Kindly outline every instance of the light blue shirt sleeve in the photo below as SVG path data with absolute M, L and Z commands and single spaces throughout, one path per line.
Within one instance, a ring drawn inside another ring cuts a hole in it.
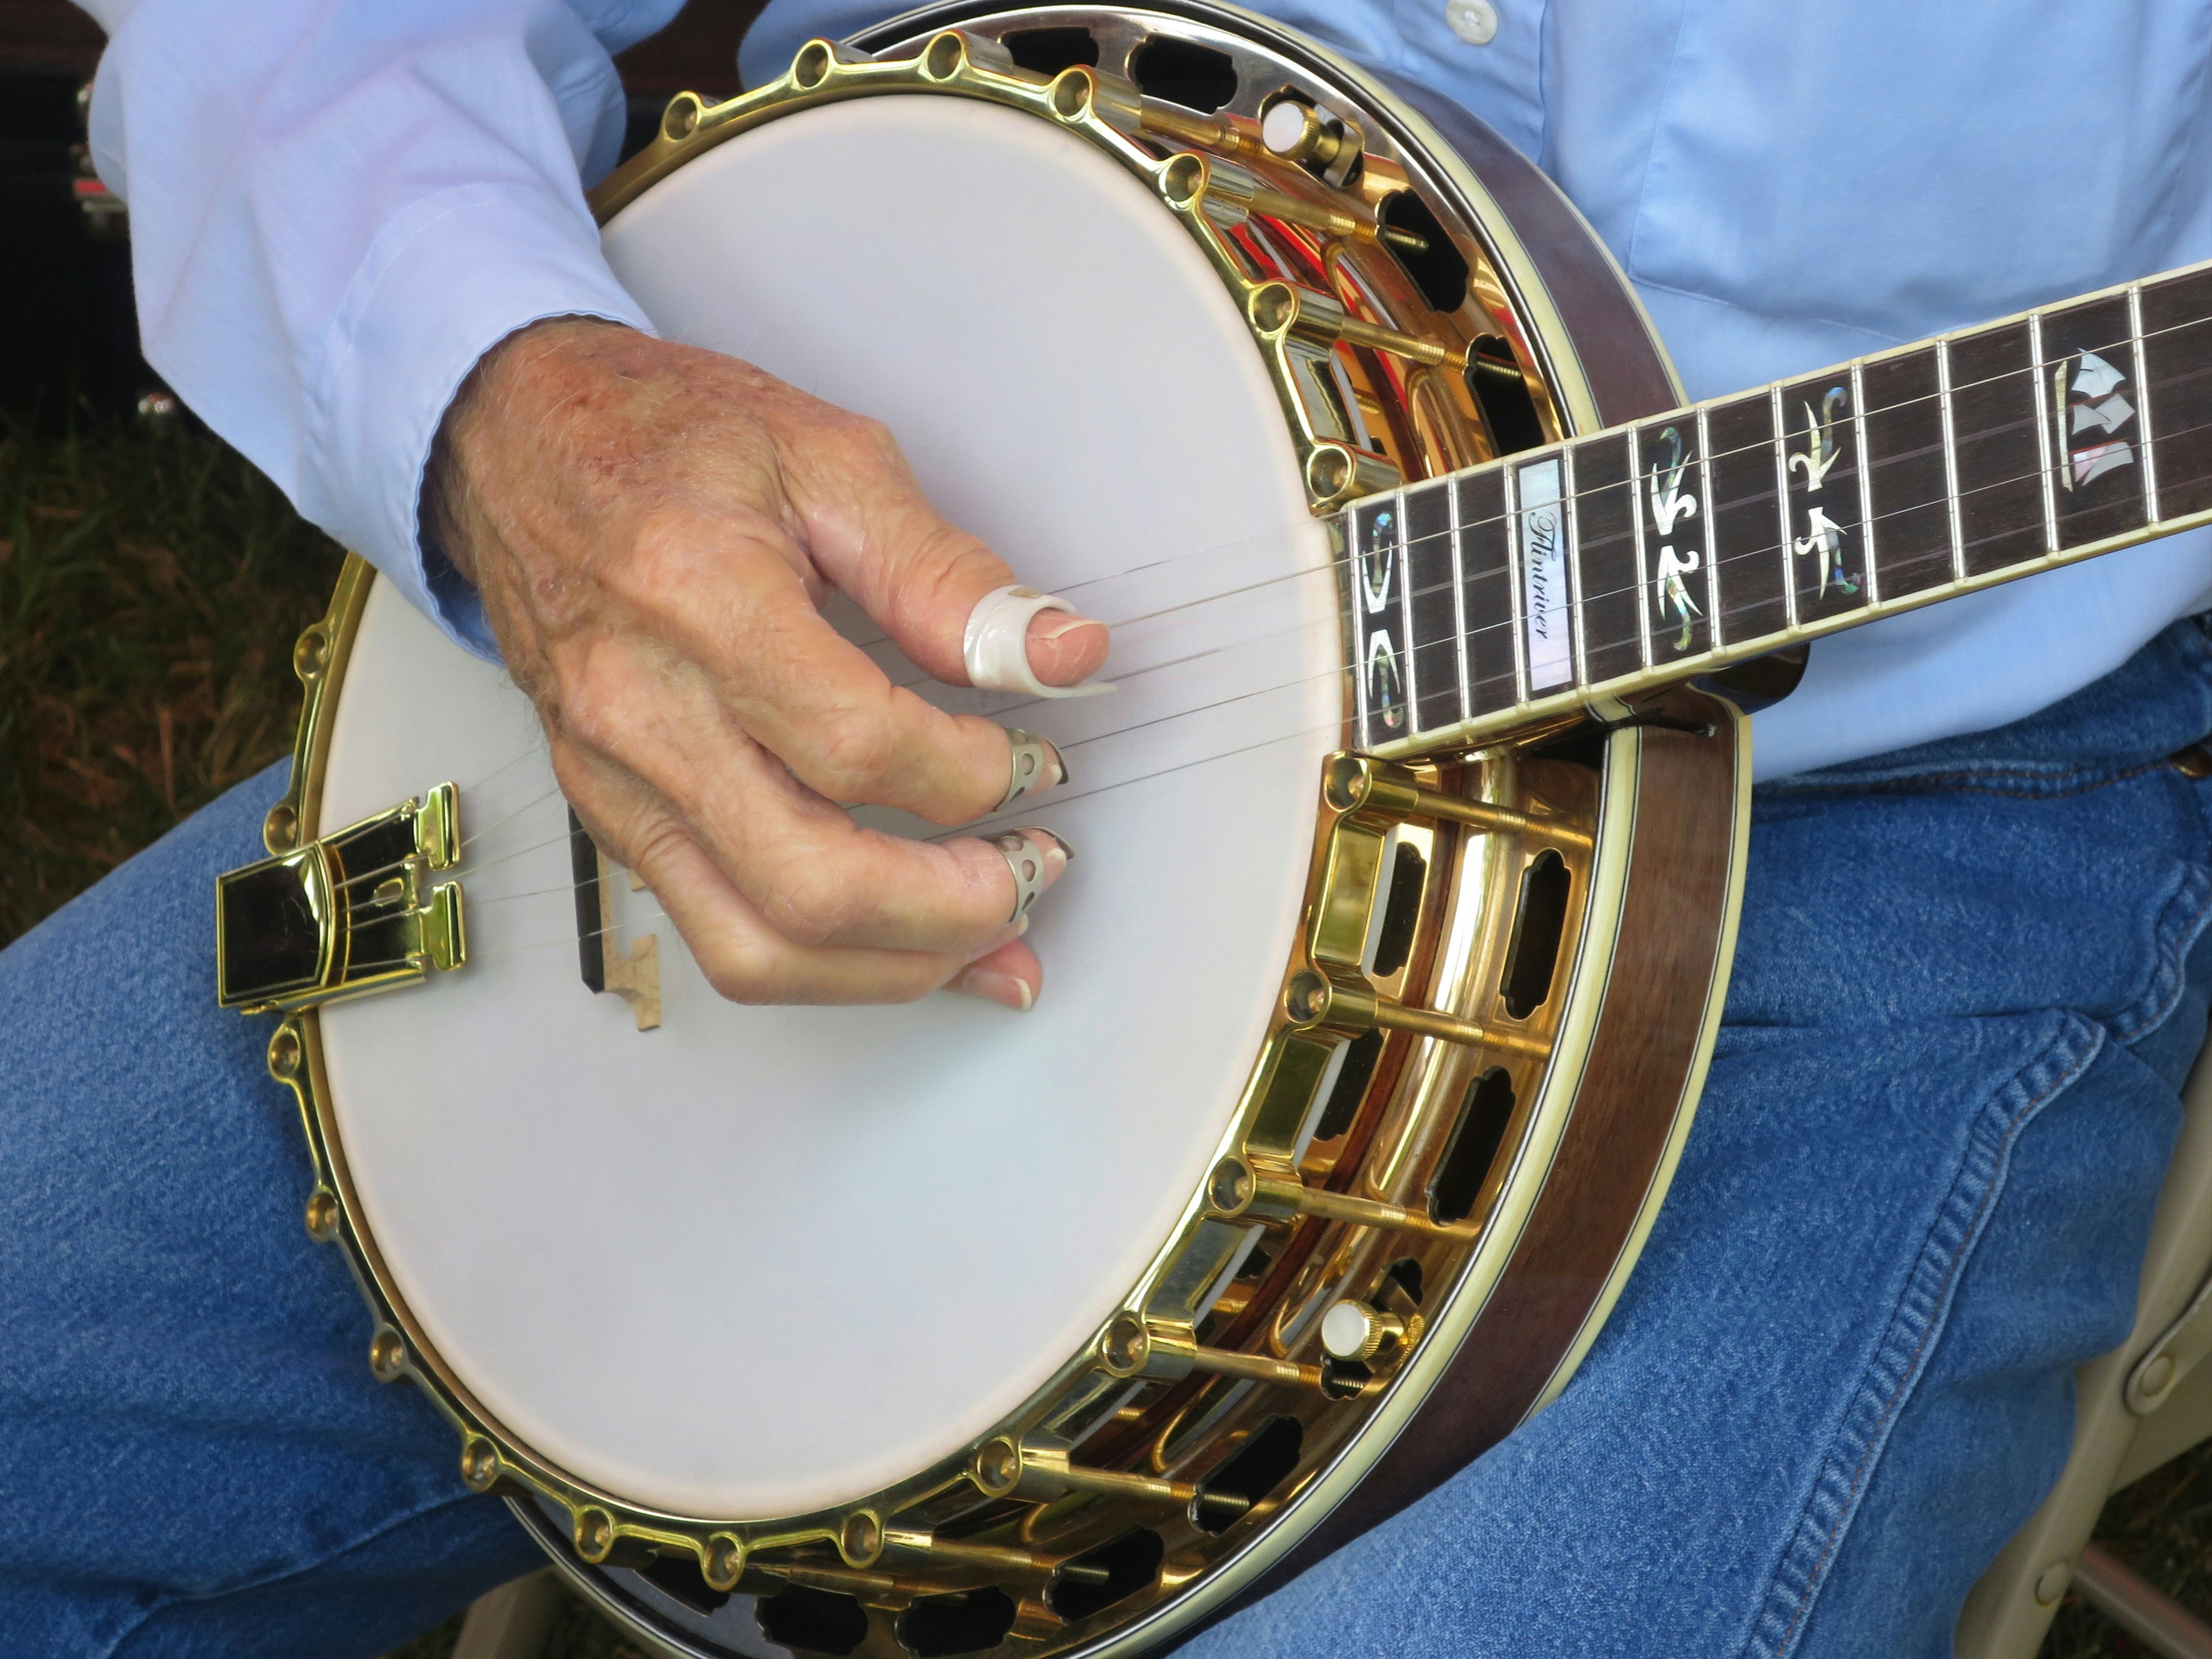
M 214 9 L 182 0 L 88 0 L 111 40 L 98 71 L 91 113 L 92 151 L 101 177 L 130 206 L 138 313 L 146 357 L 189 405 L 273 479 L 306 516 L 371 561 L 467 647 L 495 654 L 477 598 L 422 540 L 417 513 L 423 469 L 443 413 L 477 360 L 509 332 L 546 316 L 582 313 L 650 328 L 604 262 L 581 183 L 611 168 L 620 147 L 625 106 L 610 53 L 664 25 L 681 0 L 266 0 Z

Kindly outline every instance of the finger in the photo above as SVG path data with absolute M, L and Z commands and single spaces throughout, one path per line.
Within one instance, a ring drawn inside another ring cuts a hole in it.
M 638 716 L 597 732 L 584 720 L 565 722 L 556 746 L 556 771 L 572 746 L 601 775 L 619 769 L 642 784 L 775 931 L 793 943 L 967 953 L 1014 917 L 1018 882 L 1006 855 L 986 841 L 963 836 L 935 844 L 862 828 L 834 803 L 811 790 L 724 716 L 705 689 L 680 681 L 663 684 L 659 698 L 623 699 Z M 1056 881 L 1068 862 L 1066 844 L 1041 830 L 1031 839 L 1044 862 L 1043 886 Z M 617 738 L 622 744 L 618 763 L 611 747 Z
M 1025 1012 L 1033 1006 L 1042 988 L 1042 967 L 1031 947 L 1018 941 L 1006 943 L 976 958 L 955 975 L 944 988 L 951 992 L 993 1002 L 1018 1012 Z
M 765 746 L 814 791 L 834 800 L 898 807 L 942 825 L 963 823 L 994 810 L 1008 788 L 1010 754 L 1005 728 L 978 716 L 950 714 L 890 682 L 880 668 L 822 617 L 793 565 L 780 554 L 763 558 L 761 542 L 781 535 L 765 525 L 714 524 L 685 514 L 653 525 L 622 577 L 623 599 L 671 637 L 665 648 L 592 633 L 552 643 L 566 717 L 597 729 L 596 747 L 620 754 L 629 741 L 614 729 L 635 720 L 637 710 L 665 699 L 669 684 L 695 662 L 706 671 L 702 680 L 742 729 Z M 667 595 L 686 595 L 687 604 L 670 605 Z
M 1000 972 L 1000 957 L 1027 922 L 999 928 L 976 953 L 933 952 L 796 945 L 778 933 L 685 832 L 673 813 L 651 799 L 649 792 L 587 768 L 574 787 L 571 800 L 593 835 L 645 882 L 716 991 L 728 1000 L 747 1004 L 891 1004 L 914 1000 L 946 985 L 975 960 L 989 962 Z M 1014 959 L 1010 972 L 1018 975 L 1022 964 Z M 1041 984 L 1041 968 L 1029 984 Z
M 946 684 L 969 684 L 961 647 L 968 619 L 984 595 L 1020 580 L 1012 568 L 976 538 L 946 522 L 931 506 L 889 431 L 879 423 L 847 416 L 831 441 L 787 449 L 782 456 L 786 488 L 806 531 L 811 554 L 827 575 L 858 602 L 917 665 Z M 1048 685 L 1073 684 L 1103 668 L 1111 641 L 1104 623 L 1079 616 L 1052 611 L 1032 619 L 1027 636 L 1030 669 Z

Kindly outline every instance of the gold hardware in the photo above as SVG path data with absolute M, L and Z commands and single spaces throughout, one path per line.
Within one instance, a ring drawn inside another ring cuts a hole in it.
M 744 1570 L 747 1551 L 743 1539 L 728 1532 L 719 1532 L 708 1536 L 700 1565 L 702 1576 L 712 1589 L 726 1592 L 732 1589 Z
M 1317 502 L 1340 501 L 1394 489 L 1402 479 L 1396 468 L 1380 458 L 1343 444 L 1322 443 L 1309 453 L 1304 471 L 1309 491 Z
M 884 1546 L 884 1531 L 877 1515 L 863 1510 L 848 1515 L 838 1531 L 837 1546 L 841 1556 L 849 1567 L 860 1568 L 871 1567 L 880 1556 Z
M 1255 287 L 1246 304 L 1254 328 L 1264 337 L 1297 336 L 1325 345 L 1342 342 L 1382 350 L 1424 364 L 1464 369 L 1468 353 L 1353 318 L 1334 297 L 1285 282 L 1273 281 Z
M 592 1505 L 577 1510 L 573 1519 L 572 1538 L 578 1555 L 587 1563 L 597 1565 L 605 1562 L 612 1552 L 616 1539 L 616 1528 L 612 1517 L 604 1510 Z
M 927 1593 L 927 1587 L 903 1583 L 895 1576 L 817 1565 L 802 1561 L 787 1562 L 755 1557 L 751 1564 L 757 1571 L 775 1576 L 793 1585 L 853 1595 L 862 1600 L 880 1600 L 902 1592 L 909 1595 Z
M 398 1331 L 387 1327 L 377 1331 L 370 1345 L 369 1361 L 371 1370 L 380 1382 L 394 1382 L 404 1373 L 407 1356 L 404 1340 Z
M 1403 1341 L 1407 1336 L 1407 1322 L 1395 1314 L 1378 1310 L 1363 1302 L 1346 1298 L 1334 1304 L 1322 1317 L 1320 1337 L 1323 1346 L 1335 1358 L 1363 1363 Z
M 1048 1572 L 1055 1566 L 1055 1558 L 1018 1548 L 940 1539 L 929 1530 L 890 1528 L 884 1532 L 884 1545 L 885 1552 L 926 1555 L 934 1563 L 978 1567 L 997 1571 L 1018 1572 Z
M 1217 223 L 1232 229 L 1256 215 L 1303 226 L 1338 238 L 1390 242 L 1418 253 L 1427 250 L 1425 239 L 1382 226 L 1378 222 L 1265 186 L 1249 171 L 1231 162 L 1188 151 L 1168 159 L 1158 175 L 1161 191 L 1172 204 L 1186 208 L 1199 206 Z M 1391 331 L 1355 323 L 1347 326 L 1369 331 L 1374 343 L 1424 362 L 1438 363 L 1455 361 L 1445 348 Z M 1155 125 L 1151 111 L 1146 111 L 1146 125 Z
M 1331 132 L 1315 106 L 1295 99 L 1278 97 L 1262 108 L 1261 140 L 1273 153 L 1286 160 L 1325 167 L 1336 160 L 1345 143 L 1341 132 Z
M 1355 1033 L 1375 1029 L 1401 1030 L 1464 1046 L 1492 1048 L 1511 1054 L 1540 1058 L 1550 1052 L 1547 1043 L 1434 1011 L 1390 1002 L 1365 989 L 1348 986 L 1314 969 L 1304 969 L 1292 975 L 1283 1004 L 1293 1027 L 1303 1030 L 1326 1029 Z
M 309 1236 L 318 1243 L 330 1243 L 338 1236 L 339 1210 L 336 1197 L 325 1188 L 319 1188 L 309 1199 L 305 1209 L 305 1224 Z
M 432 885 L 428 878 L 458 863 L 460 842 L 457 789 L 448 783 L 315 842 L 219 877 L 216 886 L 218 1002 L 249 1012 L 292 1011 L 422 981 L 432 971 L 451 971 L 466 960 L 461 888 L 455 881 Z
M 1054 115 L 1072 125 L 1091 118 L 1126 136 L 1144 130 L 1156 116 L 1133 83 L 1085 66 L 1072 66 L 1057 76 L 1048 90 L 1048 101 Z
M 696 93 L 684 92 L 673 98 L 663 113 L 661 131 L 669 140 L 679 142 L 689 137 L 697 128 L 703 108 L 703 101 Z
M 1326 117 L 1315 106 L 1286 92 L 1276 94 L 1261 106 L 1260 142 L 1273 155 L 1317 173 L 1324 184 L 1340 188 L 1348 185 L 1364 161 L 1364 136 L 1354 122 L 1333 115 Z
M 497 1450 L 491 1441 L 480 1435 L 465 1439 L 460 1458 L 460 1467 L 463 1480 L 471 1490 L 480 1492 L 490 1492 L 501 1475 L 501 1462 Z
M 1196 1484 L 1138 1474 L 1073 1464 L 1066 1449 L 1001 1437 L 986 1443 L 971 1460 L 970 1477 L 987 1496 L 1050 1498 L 1077 1492 L 1182 1505 L 1188 1504 L 1198 1495 Z
M 1440 1225 L 1423 1210 L 1308 1186 L 1288 1168 L 1263 1168 L 1258 1160 L 1231 1157 L 1218 1163 L 1208 1181 L 1207 1197 L 1215 1212 L 1223 1218 L 1287 1221 L 1305 1216 L 1398 1232 L 1450 1238 L 1465 1238 L 1468 1229 Z
M 1565 823 L 1484 802 L 1441 793 L 1421 786 L 1409 769 L 1368 757 L 1340 752 L 1329 759 L 1325 769 L 1324 797 L 1329 805 L 1340 812 L 1376 812 L 1396 817 L 1426 817 L 1452 822 L 1497 834 L 1530 831 L 1572 846 L 1589 847 L 1591 836 Z
M 1120 1376 L 1174 1381 L 1195 1371 L 1297 1387 L 1319 1387 L 1322 1380 L 1321 1367 L 1265 1355 L 1200 1346 L 1190 1326 L 1175 1326 L 1124 1312 L 1109 1324 L 1100 1342 L 1100 1355 L 1109 1373 Z

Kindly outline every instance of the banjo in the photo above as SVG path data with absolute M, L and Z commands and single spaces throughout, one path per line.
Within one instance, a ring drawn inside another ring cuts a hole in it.
M 1631 1273 L 1688 1129 L 1723 1006 L 1746 854 L 1749 711 L 1790 689 L 1811 637 L 2212 520 L 2212 267 L 2149 280 L 1689 408 L 1635 298 L 1594 235 L 1544 177 L 1466 114 L 1211 0 L 1135 7 L 939 5 L 798 55 L 782 77 L 722 104 L 678 96 L 653 141 L 595 192 L 608 260 L 659 326 L 887 422 L 940 510 L 1114 627 L 1113 696 L 1061 701 L 927 682 L 854 612 L 840 623 L 901 684 L 1048 737 L 1072 775 L 1051 811 L 1084 855 L 1035 921 L 1054 994 L 1026 1016 L 951 997 L 893 1009 L 737 1007 L 715 996 L 653 900 L 568 817 L 527 698 L 354 560 L 294 655 L 306 695 L 289 793 L 266 819 L 268 858 L 218 884 L 219 992 L 226 1005 L 277 1015 L 267 1063 L 298 1099 L 314 1170 L 306 1227 L 346 1254 L 371 1309 L 374 1375 L 419 1386 L 458 1431 L 459 1479 L 507 1499 L 568 1577 L 640 1636 L 686 1656 L 1127 1654 L 1182 1639 L 1448 1479 L 1565 1386 Z

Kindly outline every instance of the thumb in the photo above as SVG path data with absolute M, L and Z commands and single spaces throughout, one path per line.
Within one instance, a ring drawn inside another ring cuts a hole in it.
M 797 469 L 787 465 L 787 485 L 817 566 L 870 616 L 917 666 L 948 684 L 969 684 L 963 656 L 963 635 L 978 600 L 1021 578 L 981 540 L 945 520 L 930 505 L 888 431 L 876 422 L 861 421 L 832 477 L 821 477 L 822 447 L 816 445 Z M 1047 685 L 1073 685 L 1103 668 L 1110 641 L 1107 625 L 1093 618 L 1049 609 L 1030 618 L 1025 645 L 1031 671 Z

